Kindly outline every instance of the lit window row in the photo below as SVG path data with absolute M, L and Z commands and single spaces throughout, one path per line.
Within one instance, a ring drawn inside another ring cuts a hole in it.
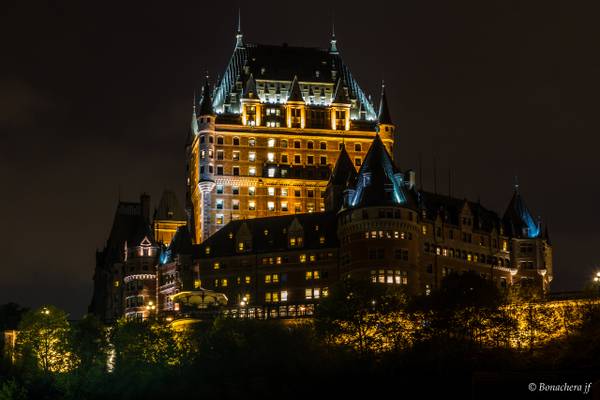
M 374 283 L 379 283 L 408 285 L 408 276 L 407 271 L 397 270 L 386 270 L 383 269 L 379 270 L 371 270 L 371 281 Z
M 473 262 L 508 267 L 510 266 L 510 260 L 507 258 L 493 256 L 470 252 L 465 250 L 436 246 L 429 243 L 424 243 L 424 253 L 431 253 L 435 255 L 465 260 L 469 262 Z
M 412 240 L 412 232 L 390 231 L 383 231 L 368 231 L 363 234 L 366 239 L 378 239 L 376 238 L 383 239 L 403 239 Z
M 278 292 L 266 292 L 265 295 L 265 301 L 266 303 L 277 302 L 286 302 L 288 299 L 288 292 L 285 290 Z
M 326 288 L 306 288 L 305 291 L 305 299 L 309 300 L 314 299 L 318 299 L 322 297 L 327 297 L 328 295 L 328 288 L 324 287 Z

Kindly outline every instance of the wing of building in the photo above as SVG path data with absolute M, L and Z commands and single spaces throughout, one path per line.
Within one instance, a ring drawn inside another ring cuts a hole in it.
M 206 79 L 199 102 L 195 103 L 186 148 L 187 176 L 185 213 L 172 192 L 164 193 L 150 228 L 145 196 L 140 203 L 120 203 L 106 248 L 97 254 L 94 296 L 90 310 L 110 320 L 124 315 L 141 319 L 156 311 L 167 315 L 180 312 L 178 299 L 187 299 L 186 307 L 208 307 L 208 299 L 225 306 L 228 313 L 256 317 L 293 317 L 310 315 L 319 299 L 327 295 L 332 284 L 346 276 L 368 280 L 374 284 L 404 286 L 411 295 L 430 294 L 448 274 L 473 271 L 504 289 L 512 285 L 529 286 L 540 293 L 546 293 L 552 280 L 552 249 L 547 232 L 533 217 L 517 187 L 503 217 L 475 202 L 416 188 L 414 172 L 401 170 L 390 156 L 396 132 L 383 86 L 377 111 L 344 62 L 333 37 L 327 49 L 247 44 L 238 30 L 234 51 L 222 77 L 213 88 Z

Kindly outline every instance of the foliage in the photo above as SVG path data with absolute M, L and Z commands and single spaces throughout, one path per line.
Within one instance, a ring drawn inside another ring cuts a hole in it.
M 24 387 L 23 387 L 14 379 L 10 379 L 0 383 L 0 400 L 27 400 L 27 392 Z
M 66 372 L 72 369 L 76 362 L 70 347 L 70 328 L 65 312 L 53 306 L 47 306 L 36 310 L 32 310 L 25 313 L 19 325 L 19 333 L 17 337 L 16 351 L 23 366 L 32 373 L 38 370 L 46 374 L 57 372 Z

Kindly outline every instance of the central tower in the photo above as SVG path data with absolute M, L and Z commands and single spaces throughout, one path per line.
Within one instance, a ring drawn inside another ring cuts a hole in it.
M 250 44 L 244 42 L 242 32 L 238 26 L 234 52 L 220 80 L 212 89 L 207 77 L 198 105 L 195 100 L 190 134 L 187 146 L 187 205 L 194 242 L 199 244 L 232 220 L 324 210 L 325 189 L 339 151 L 344 145 L 354 167 L 359 168 L 377 131 L 383 143 L 391 154 L 395 128 L 390 119 L 384 92 L 377 113 L 371 99 L 365 95 L 342 59 L 333 34 L 328 49 Z

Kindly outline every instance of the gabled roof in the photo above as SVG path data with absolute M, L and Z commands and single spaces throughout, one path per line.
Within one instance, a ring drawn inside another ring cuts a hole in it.
M 391 118 L 386 95 L 385 90 L 385 86 L 382 82 L 382 88 L 380 101 L 378 115 L 378 120 L 379 124 L 388 124 L 392 126 L 393 122 Z
M 356 170 L 347 152 L 344 144 L 343 144 L 338 157 L 335 165 L 331 174 L 328 185 L 345 185 L 349 182 L 354 182 L 356 178 L 357 174 Z
M 344 80 L 340 78 L 337 82 L 334 95 L 332 102 L 332 103 L 341 104 L 350 104 L 351 102 L 347 94 L 347 87 L 343 81 Z
M 351 207 L 371 206 L 380 205 L 398 205 L 417 206 L 412 192 L 403 180 L 400 171 L 393 162 L 378 134 L 377 134 L 370 147 L 359 171 L 355 187 L 354 188 L 355 192 L 350 204 Z
M 338 246 L 337 229 L 337 220 L 336 211 L 331 212 L 321 212 L 298 214 L 293 214 L 271 217 L 232 221 L 218 231 L 201 244 L 194 246 L 194 258 L 209 258 L 227 256 L 237 256 L 249 253 L 238 253 L 236 237 L 243 225 L 251 233 L 252 243 L 250 254 L 270 253 L 289 250 L 287 234 L 295 218 L 300 223 L 304 231 L 303 247 L 298 249 L 307 249 L 330 248 Z M 325 244 L 320 242 L 320 236 L 325 236 Z M 206 254 L 206 246 L 210 247 L 210 254 Z
M 434 220 L 439 216 L 444 223 L 460 226 L 460 216 L 466 205 L 473 216 L 473 225 L 474 229 L 490 232 L 493 229 L 499 229 L 501 224 L 500 218 L 496 212 L 487 209 L 478 202 L 473 202 L 440 194 L 424 191 L 419 191 L 419 203 L 420 207 L 425 213 L 425 219 Z
M 303 97 L 297 76 L 294 76 L 293 80 L 292 81 L 291 87 L 287 101 L 305 102 Z
M 256 88 L 256 83 L 252 73 L 247 79 L 246 83 L 242 96 L 243 99 L 258 99 L 258 96 Z
M 184 221 L 188 218 L 184 210 L 179 203 L 177 199 L 176 195 L 173 191 L 169 190 L 165 190 L 162 195 L 159 205 L 155 212 L 154 217 L 155 220 L 169 220 Z
M 200 116 L 207 115 L 214 115 L 215 113 L 213 106 L 213 103 L 211 97 L 209 81 L 207 75 L 205 82 L 202 93 L 202 97 L 200 105 L 199 114 Z
M 506 229 L 511 236 L 527 238 L 536 238 L 540 236 L 541 230 L 540 224 L 536 221 L 527 207 L 520 193 L 517 185 L 516 184 L 513 194 L 513 196 L 505 213 L 503 219 Z

